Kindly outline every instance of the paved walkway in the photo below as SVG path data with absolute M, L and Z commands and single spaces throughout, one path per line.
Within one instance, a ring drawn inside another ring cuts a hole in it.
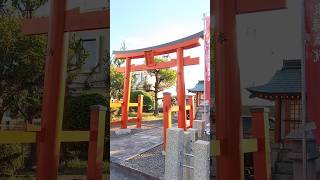
M 157 123 L 148 125 L 147 126 L 143 125 L 142 129 L 136 129 L 135 126 L 128 126 L 132 130 L 130 134 L 124 135 L 114 135 L 114 131 L 118 129 L 111 129 L 111 134 L 110 149 L 110 158 L 112 162 L 120 164 L 125 161 L 131 158 L 149 150 L 159 145 L 163 144 L 163 132 L 162 123 Z

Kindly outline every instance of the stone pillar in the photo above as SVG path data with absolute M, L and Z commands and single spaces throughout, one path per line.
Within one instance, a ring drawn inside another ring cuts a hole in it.
M 314 126 L 314 123 L 307 123 L 304 129 L 301 128 L 294 131 L 290 133 L 287 137 L 288 141 L 289 139 L 291 143 L 291 151 L 289 155 L 288 154 L 289 158 L 293 161 L 293 180 L 299 180 L 304 179 L 303 177 L 302 156 L 302 142 L 303 132 L 305 128 L 306 136 L 307 158 L 307 180 L 315 180 L 317 179 L 316 174 L 316 161 L 319 156 L 319 152 L 317 151 L 317 147 L 315 138 L 312 132 L 312 126 Z
M 195 142 L 194 151 L 194 179 L 197 180 L 209 180 L 209 176 L 210 160 L 209 162 L 210 154 L 210 142 L 206 141 L 198 140 Z
M 188 155 L 189 154 L 191 154 L 192 143 L 191 142 L 191 133 L 189 131 L 185 131 L 184 134 L 184 153 L 186 153 L 187 155 L 184 154 L 184 161 L 183 159 L 184 165 L 191 166 L 191 159 L 194 158 Z M 192 170 L 189 169 L 191 168 L 183 167 L 183 180 L 191 180 L 190 177 Z
M 191 150 L 192 152 L 194 148 L 194 144 L 197 139 L 198 141 L 198 130 L 194 128 L 190 128 L 187 130 L 190 134 L 191 146 Z
M 184 154 L 183 150 L 184 142 L 184 136 L 183 129 L 177 128 L 167 128 L 166 147 L 165 168 L 165 180 L 182 180 L 183 178 L 183 158 Z
M 194 120 L 193 124 L 193 128 L 196 129 L 197 129 L 198 133 L 198 137 L 200 138 L 204 136 L 203 135 L 205 128 L 205 121 L 203 120 Z
M 198 133 L 197 129 L 191 128 L 189 128 L 188 131 L 190 134 L 191 150 L 191 154 L 194 154 L 195 151 L 194 148 L 195 143 L 198 139 Z M 194 167 L 194 157 L 190 159 L 190 166 L 193 167 Z M 194 174 L 193 171 L 190 175 L 190 179 L 192 180 L 194 179 L 193 174 Z

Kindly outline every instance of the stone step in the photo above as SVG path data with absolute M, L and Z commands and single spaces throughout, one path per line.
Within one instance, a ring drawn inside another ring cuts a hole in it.
M 275 167 L 276 165 L 275 169 L 275 173 L 284 174 L 293 174 L 293 166 L 291 162 L 276 162 Z
M 273 174 L 272 176 L 272 180 L 293 180 L 293 176 L 288 174 Z

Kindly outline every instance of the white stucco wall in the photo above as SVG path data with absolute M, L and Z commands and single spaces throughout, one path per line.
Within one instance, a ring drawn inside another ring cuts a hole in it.
M 270 80 L 276 71 L 281 68 L 283 59 L 301 59 L 301 0 L 287 0 L 288 9 L 283 10 L 279 10 L 267 12 L 254 13 L 250 14 L 238 15 L 237 20 L 238 50 L 239 63 L 240 67 L 241 81 L 242 105 L 267 105 L 271 102 L 257 99 L 249 99 L 249 93 L 244 89 L 247 87 L 265 84 Z
M 73 9 L 79 7 L 80 7 L 80 11 L 90 11 L 102 9 L 109 9 L 109 1 L 111 0 L 67 0 L 67 9 Z M 46 4 L 38 9 L 34 14 L 36 16 L 48 16 L 50 13 L 50 0 Z

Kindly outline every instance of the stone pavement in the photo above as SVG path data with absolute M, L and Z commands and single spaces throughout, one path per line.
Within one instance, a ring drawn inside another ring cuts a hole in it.
M 111 135 L 110 148 L 110 158 L 112 162 L 120 164 L 125 161 L 151 149 L 162 144 L 163 144 L 163 134 L 162 121 L 161 123 L 157 123 L 149 125 L 143 125 L 142 129 L 135 129 L 135 126 L 129 126 L 132 130 L 130 134 L 124 135 L 115 135 L 112 132 L 117 129 L 111 129 Z

